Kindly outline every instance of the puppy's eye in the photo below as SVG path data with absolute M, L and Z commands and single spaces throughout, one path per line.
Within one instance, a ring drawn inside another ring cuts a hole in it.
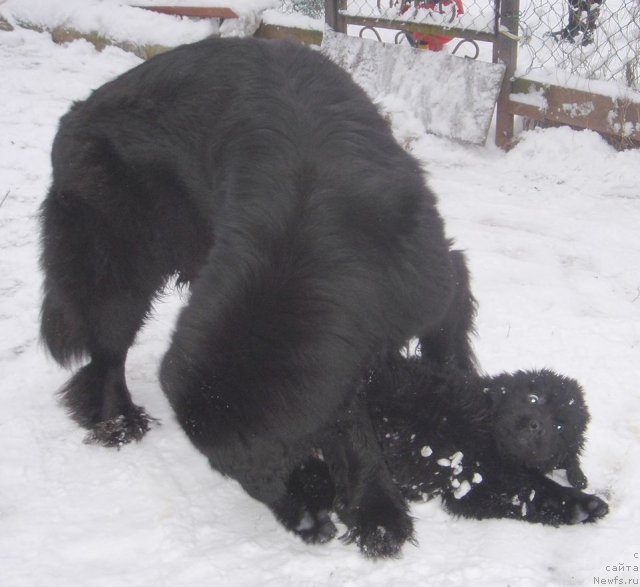
M 555 427 L 556 429 L 556 430 L 560 431 L 564 430 L 565 426 L 563 423 L 557 423 Z
M 537 395 L 533 394 L 529 394 L 528 397 L 528 399 L 530 403 L 537 403 L 539 402 L 539 398 Z

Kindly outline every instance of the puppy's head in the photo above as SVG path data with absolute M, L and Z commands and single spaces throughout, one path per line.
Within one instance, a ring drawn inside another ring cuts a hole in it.
M 566 468 L 569 482 L 578 487 L 584 487 L 587 481 L 579 467 L 579 458 L 589 417 L 582 390 L 575 380 L 557 374 L 549 370 L 535 371 L 519 371 L 513 374 L 503 374 L 493 378 L 487 390 L 491 396 L 494 409 L 494 438 L 501 455 L 505 459 L 546 473 L 558 468 Z

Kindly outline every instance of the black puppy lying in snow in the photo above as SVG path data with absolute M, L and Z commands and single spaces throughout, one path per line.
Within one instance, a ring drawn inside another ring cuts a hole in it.
M 580 467 L 579 458 L 589 417 L 580 386 L 576 381 L 548 370 L 526 371 L 486 377 L 452 368 L 437 367 L 416 357 L 406 359 L 399 355 L 386 360 L 372 372 L 363 392 L 376 433 L 390 471 L 407 499 L 423 501 L 439 495 L 450 513 L 471 518 L 509 518 L 554 525 L 593 521 L 607 514 L 608 506 L 601 498 L 581 492 L 588 482 Z M 330 470 L 320 458 L 312 458 L 294 472 L 289 481 L 289 492 L 299 495 L 307 505 L 310 513 L 298 529 L 309 542 L 327 541 L 337 532 L 327 512 L 334 507 L 340 512 L 340 504 L 334 504 L 335 485 L 341 483 L 342 471 Z M 565 469 L 572 487 L 564 487 L 544 475 L 556 469 Z

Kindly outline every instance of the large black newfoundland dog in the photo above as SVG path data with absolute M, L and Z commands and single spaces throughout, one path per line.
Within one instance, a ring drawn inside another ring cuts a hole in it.
M 288 491 L 289 474 L 315 449 L 320 448 L 328 465 L 342 474 L 339 490 L 342 516 L 352 538 L 368 556 L 394 556 L 413 532 L 405 501 L 390 475 L 357 388 L 373 361 L 418 335 L 441 361 L 454 354 L 464 365 L 466 349 L 456 350 L 456 329 L 467 295 L 456 267 L 432 193 L 425 186 L 421 166 L 398 145 L 377 109 L 348 75 L 317 52 L 284 42 L 210 39 L 160 55 L 104 85 L 64 115 L 53 148 L 53 182 L 42 208 L 42 267 L 45 274 L 41 334 L 54 359 L 65 366 L 85 357 L 89 360 L 64 387 L 63 398 L 74 419 L 89 430 L 92 440 L 117 446 L 143 436 L 152 419 L 132 401 L 125 379 L 126 354 L 163 285 L 172 275 L 191 286 L 190 300 L 181 315 L 161 369 L 161 384 L 187 435 L 218 471 L 238 480 L 250 495 L 266 504 L 286 527 L 309 540 L 325 540 L 332 534 L 324 518 L 311 514 L 303 496 Z

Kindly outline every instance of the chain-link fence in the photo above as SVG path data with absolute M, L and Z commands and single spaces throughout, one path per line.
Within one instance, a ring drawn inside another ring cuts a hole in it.
M 285 14 L 301 14 L 313 18 L 324 20 L 324 0 L 283 0 L 279 10 L 279 11 Z
M 637 0 L 558 0 L 554 3 L 547 0 L 520 0 L 520 32 L 518 73 L 525 75 L 532 71 L 541 70 L 549 72 L 556 70 L 559 74 L 561 83 L 563 74 L 595 80 L 614 81 L 638 90 L 640 86 L 638 66 L 640 55 L 640 6 Z
M 533 72 L 561 85 L 568 83 L 572 78 L 611 81 L 640 91 L 640 0 L 520 0 L 519 12 L 518 55 L 517 75 L 524 76 Z M 468 32 L 493 33 L 495 28 L 496 0 L 346 0 L 341 7 L 349 16 L 397 21 L 399 30 L 407 22 L 446 27 L 458 33 L 461 28 Z M 283 0 L 283 11 L 301 13 L 317 18 L 324 18 L 324 0 Z M 437 35 L 432 35 L 430 40 L 415 34 L 405 37 L 401 35 L 394 40 L 411 41 L 430 49 L 441 49 Z M 382 36 L 383 40 L 393 40 L 388 33 Z M 448 41 L 446 33 L 440 41 Z

